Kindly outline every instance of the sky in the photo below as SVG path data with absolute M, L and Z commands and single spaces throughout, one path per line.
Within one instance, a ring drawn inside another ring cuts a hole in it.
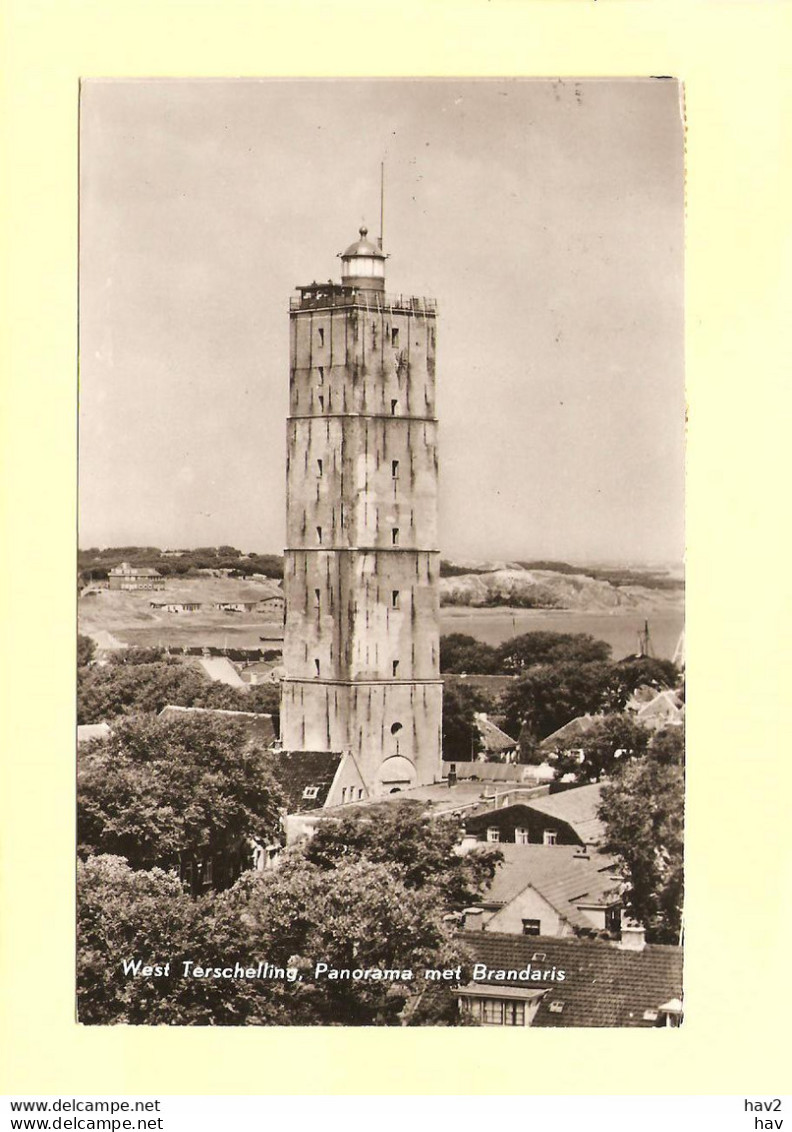
M 378 233 L 380 161 L 385 161 L 386 289 L 438 299 L 437 370 L 440 431 L 440 549 L 451 559 L 562 559 L 576 563 L 679 564 L 684 551 L 684 431 L 683 292 L 684 139 L 677 83 L 658 80 L 86 80 L 80 92 L 80 546 L 153 545 L 170 548 L 231 544 L 246 552 L 281 552 L 285 534 L 285 445 L 289 374 L 288 299 L 296 285 L 339 277 L 338 253 L 356 238 L 361 223 Z

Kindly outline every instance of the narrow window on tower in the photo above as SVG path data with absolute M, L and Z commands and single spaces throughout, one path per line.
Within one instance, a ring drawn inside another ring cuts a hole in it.
M 323 395 L 318 395 L 318 399 L 320 410 L 320 411 L 324 412 L 324 399 Z
M 399 605 L 400 591 L 396 590 L 392 590 L 392 609 L 398 609 Z
M 317 475 L 320 479 L 323 475 L 323 459 L 317 459 Z
M 392 347 L 396 348 L 399 344 L 399 328 L 393 327 L 391 331 L 391 339 Z
M 398 405 L 398 400 L 392 398 L 391 403 L 391 416 L 395 416 L 397 411 Z
M 392 528 L 392 546 L 399 546 L 399 528 Z
M 314 589 L 315 607 L 318 609 L 320 606 L 320 589 L 316 588 Z
M 392 662 L 392 674 L 394 678 L 398 675 L 399 663 L 398 659 Z
M 320 660 L 317 658 L 314 659 L 315 673 L 316 677 L 320 676 Z
M 322 545 L 323 534 L 321 526 L 317 526 L 316 529 L 317 540 L 318 544 Z
M 324 346 L 325 337 L 324 332 L 324 328 L 320 327 L 318 329 L 319 346 Z
M 319 365 L 318 370 L 318 382 L 321 386 L 324 382 L 324 367 Z
M 399 474 L 399 461 L 394 459 L 391 463 L 392 469 L 392 477 L 394 480 L 398 478 Z

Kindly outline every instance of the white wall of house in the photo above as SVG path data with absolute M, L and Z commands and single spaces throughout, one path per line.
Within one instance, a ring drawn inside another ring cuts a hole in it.
M 485 922 L 485 931 L 502 932 L 513 934 L 523 934 L 523 920 L 540 920 L 540 935 L 560 937 L 574 934 L 573 929 L 543 897 L 531 887 L 527 888 Z

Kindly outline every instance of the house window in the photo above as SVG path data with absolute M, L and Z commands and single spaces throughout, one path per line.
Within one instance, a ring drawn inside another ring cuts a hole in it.
M 347 799 L 347 787 L 343 787 L 342 789 L 342 793 L 341 800 L 342 804 L 346 803 Z
M 395 416 L 397 411 L 398 405 L 398 400 L 392 398 L 391 403 L 391 416 Z
M 324 382 L 324 367 L 319 365 L 318 370 L 318 382 L 321 386 Z
M 546 846 L 552 846 L 557 844 L 557 831 L 552 829 L 546 829 L 543 834 L 543 844 Z
M 394 678 L 397 676 L 399 667 L 399 660 L 394 660 L 392 663 L 392 675 Z
M 317 678 L 320 674 L 320 660 L 317 658 L 314 659 L 315 671 L 315 675 Z
M 515 827 L 515 844 L 530 844 L 529 830 L 523 827 Z
M 319 788 L 315 786 L 308 786 L 303 790 L 302 799 L 309 800 L 318 798 Z
M 397 479 L 399 475 L 399 460 L 394 460 L 391 462 L 392 476 L 393 479 Z
M 320 545 L 322 544 L 323 534 L 321 526 L 317 526 L 316 529 L 317 541 Z
M 391 343 L 394 348 L 398 347 L 399 343 L 399 328 L 393 327 L 391 331 Z
M 480 1019 L 483 1025 L 525 1026 L 525 1003 L 508 1000 L 484 999 L 481 1005 Z
M 614 932 L 620 931 L 621 927 L 621 908 L 619 905 L 606 909 L 605 916 L 605 924 L 606 930 Z
M 498 827 L 489 827 L 487 830 L 487 841 L 490 842 L 496 843 L 500 841 L 500 831 Z
M 317 333 L 318 331 L 319 345 L 324 347 L 325 337 L 324 328 L 319 327 Z
M 398 609 L 399 607 L 400 591 L 396 590 L 392 590 L 392 609 Z
M 399 528 L 392 528 L 392 546 L 399 546 Z
M 318 458 L 317 463 L 317 475 L 320 479 L 323 475 L 323 460 Z
M 522 921 L 522 934 L 528 936 L 537 936 L 541 934 L 541 924 L 539 919 L 525 918 Z
M 359 800 L 363 798 L 363 789 L 364 788 L 360 787 L 358 789 L 357 796 Z

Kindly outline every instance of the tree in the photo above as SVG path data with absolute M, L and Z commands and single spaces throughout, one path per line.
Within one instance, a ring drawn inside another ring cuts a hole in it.
M 96 649 L 96 645 L 93 639 L 84 635 L 78 634 L 77 639 L 77 663 L 78 667 L 84 667 L 88 666 L 94 657 Z
M 610 661 L 611 645 L 583 633 L 559 633 L 548 631 L 533 631 L 505 641 L 495 652 L 495 671 L 506 673 L 520 673 L 537 665 L 585 664 Z
M 398 867 L 403 883 L 410 889 L 435 888 L 445 911 L 459 911 L 481 901 L 483 891 L 491 882 L 502 856 L 499 850 L 487 847 L 462 855 L 456 852 L 460 830 L 459 821 L 449 817 L 430 817 L 421 803 L 402 801 L 353 810 L 336 821 L 323 821 L 304 849 L 307 860 L 323 869 L 335 869 L 340 861 L 361 858 Z
M 292 1024 L 399 1025 L 406 1005 L 426 987 L 425 968 L 454 968 L 465 962 L 465 953 L 453 939 L 453 929 L 444 919 L 444 907 L 436 886 L 414 887 L 407 883 L 402 869 L 356 855 L 343 858 L 330 868 L 314 865 L 300 849 L 288 851 L 274 872 L 246 875 L 231 894 L 246 899 L 245 916 L 260 953 L 272 956 L 274 962 L 296 968 L 302 977 L 289 994 L 289 1019 Z M 340 971 L 412 971 L 412 980 L 329 978 L 315 975 L 317 960 Z
M 611 666 L 611 684 L 610 703 L 613 710 L 622 710 L 632 694 L 638 687 L 646 685 L 658 691 L 675 687 L 679 680 L 679 672 L 671 660 L 646 657 L 636 657 L 619 661 Z
M 212 681 L 201 671 L 172 657 L 164 656 L 150 659 L 158 650 L 137 650 L 129 649 L 108 666 L 78 669 L 78 724 L 113 720 L 119 716 L 160 711 L 167 705 L 207 707 L 234 710 L 274 712 L 279 702 L 279 689 L 264 686 L 243 690 Z
M 184 962 L 257 962 L 254 944 L 237 908 L 213 894 L 196 900 L 187 895 L 176 875 L 159 870 L 133 870 L 121 857 L 99 855 L 77 865 L 77 993 L 79 1021 L 89 1024 L 125 1023 L 134 1024 L 229 1025 L 284 1022 L 282 1006 L 268 999 L 256 983 L 245 979 L 202 979 L 184 977 Z M 131 961 L 164 967 L 169 963 L 168 973 L 159 977 L 134 976 L 123 969 Z
M 503 694 L 502 705 L 508 734 L 519 734 L 524 726 L 533 736 L 541 740 L 579 715 L 598 712 L 604 709 L 608 702 L 610 686 L 610 666 L 603 663 L 542 664 L 531 668 Z
M 271 840 L 277 836 L 282 796 L 268 765 L 266 753 L 249 745 L 241 723 L 213 717 L 166 719 L 142 716 L 118 722 L 108 738 L 91 743 L 80 759 L 78 779 L 78 838 L 82 854 L 113 854 L 123 856 L 136 868 L 161 867 L 192 870 L 194 886 L 198 887 L 197 867 L 207 861 L 217 862 L 216 884 L 234 878 L 250 839 Z
M 574 747 L 583 751 L 582 759 L 565 748 L 556 748 L 548 757 L 555 770 L 558 778 L 572 775 L 576 784 L 581 785 L 596 782 L 610 775 L 628 759 L 638 758 L 645 754 L 650 736 L 648 731 L 627 714 L 610 714 L 595 722 L 591 728 L 574 741 Z
M 497 653 L 495 649 L 471 636 L 459 633 L 440 636 L 440 670 L 444 673 L 457 673 L 492 674 L 498 671 L 496 660 Z
M 446 682 L 443 691 L 442 720 L 442 743 L 444 760 L 469 761 L 475 758 L 479 739 L 479 734 L 475 721 L 476 712 L 491 710 L 492 702 L 478 688 Z
M 444 919 L 436 888 L 409 889 L 397 868 L 359 858 L 344 859 L 333 869 L 313 865 L 299 849 L 287 851 L 277 871 L 246 874 L 231 890 L 193 900 L 182 889 L 176 877 L 158 870 L 134 872 L 120 857 L 94 857 L 78 867 L 78 1004 L 80 1020 L 86 1023 L 340 1025 L 400 1025 L 406 1007 L 417 1000 L 426 985 L 423 969 L 463 966 L 467 958 Z M 189 960 L 205 968 L 255 970 L 261 961 L 291 977 L 185 977 L 183 964 Z M 315 969 L 319 961 L 338 971 L 412 971 L 413 979 L 351 978 L 330 979 Z M 458 1021 L 450 985 L 444 984 L 444 1003 L 424 1015 L 425 1025 Z M 160 978 L 124 974 L 124 962 L 137 959 L 163 968 Z M 420 1013 L 412 1021 L 421 1025 Z
M 657 942 L 679 943 L 684 887 L 683 856 L 684 800 L 684 736 L 681 728 L 666 728 L 655 736 L 643 757 L 626 762 L 602 789 L 600 815 L 607 829 L 602 851 L 613 854 L 620 859 L 625 885 L 624 900 L 629 913 L 646 927 L 648 939 Z

